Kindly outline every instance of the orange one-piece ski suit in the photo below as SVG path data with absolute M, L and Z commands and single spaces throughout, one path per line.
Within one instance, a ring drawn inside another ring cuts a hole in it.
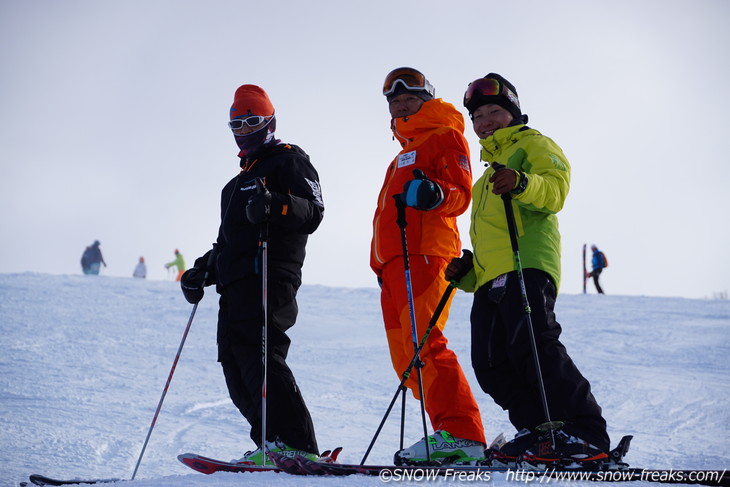
M 393 367 L 400 378 L 413 358 L 414 347 L 403 256 L 403 249 L 394 196 L 403 191 L 404 184 L 414 178 L 413 169 L 419 169 L 442 188 L 444 200 L 434 209 L 427 211 L 406 207 L 406 236 L 415 319 L 418 335 L 416 342 L 420 341 L 448 284 L 444 277 L 444 269 L 451 259 L 460 255 L 462 248 L 455 217 L 465 212 L 470 203 L 472 181 L 468 145 L 465 138 L 463 117 L 454 106 L 438 98 L 424 102 L 418 112 L 407 117 L 399 117 L 392 120 L 392 130 L 403 149 L 388 167 L 374 218 L 370 262 L 381 283 L 381 306 Z M 420 354 L 425 407 L 434 430 L 445 430 L 455 437 L 486 443 L 478 406 L 455 354 L 449 349 L 443 332 L 451 302 L 449 300 Z M 419 399 L 417 375 L 414 370 L 405 384 Z

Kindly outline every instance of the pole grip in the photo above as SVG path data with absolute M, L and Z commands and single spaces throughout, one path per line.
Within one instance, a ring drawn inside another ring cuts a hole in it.
M 517 252 L 518 248 L 517 237 L 518 235 L 516 227 L 514 212 L 511 202 L 512 198 L 509 193 L 504 193 L 501 195 L 504 205 L 510 239 L 513 252 Z M 506 166 L 497 162 L 493 162 L 489 165 L 495 170 L 495 173 L 500 171 L 506 168 Z
M 207 281 L 210 274 L 210 271 L 214 264 L 217 257 L 218 250 L 218 246 L 217 242 L 212 244 L 212 249 L 207 260 L 204 275 L 204 281 L 203 279 L 204 286 Z
M 406 207 L 405 203 L 401 200 L 400 194 L 394 194 L 393 197 L 395 201 L 397 212 L 397 218 L 396 222 L 400 229 L 403 230 L 406 228 L 407 224 L 405 213 Z
M 269 192 L 262 178 L 259 177 L 255 179 L 256 190 L 257 194 L 263 194 Z M 261 223 L 260 232 L 260 242 L 268 242 L 268 221 L 266 221 Z

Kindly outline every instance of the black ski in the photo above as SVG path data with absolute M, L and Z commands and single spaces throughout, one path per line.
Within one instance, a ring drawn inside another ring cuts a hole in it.
M 451 465 L 447 466 L 429 465 L 407 465 L 403 466 L 385 465 L 370 465 L 327 463 L 312 461 L 302 457 L 285 457 L 276 453 L 270 453 L 270 457 L 279 469 L 290 474 L 299 475 L 311 475 L 334 476 L 363 475 L 378 476 L 389 481 L 420 481 L 438 478 L 446 478 L 451 480 L 482 481 L 490 481 L 498 475 L 510 481 L 529 482 L 540 479 L 541 482 L 558 481 L 588 481 L 611 482 L 639 481 L 680 484 L 698 484 L 714 486 L 730 486 L 730 476 L 726 470 L 684 470 L 632 468 L 623 462 L 624 455 L 628 452 L 631 436 L 625 436 L 615 449 L 610 452 L 611 461 L 601 469 L 590 470 L 563 467 L 546 469 L 503 467 Z
M 590 470 L 568 469 L 530 470 L 504 467 L 468 466 L 402 466 L 384 465 L 326 464 L 311 461 L 298 456 L 295 460 L 288 459 L 282 464 L 279 458 L 272 458 L 279 468 L 288 473 L 299 475 L 314 475 L 335 476 L 362 475 L 379 476 L 394 481 L 422 481 L 438 477 L 452 480 L 471 481 L 491 481 L 498 475 L 508 481 L 529 482 L 541 479 L 541 482 L 560 481 L 583 481 L 616 482 L 639 481 L 678 484 L 697 484 L 713 486 L 730 486 L 730 477 L 726 471 L 694 470 L 679 470 L 628 468 L 616 470 Z
M 83 480 L 79 479 L 67 480 L 62 480 L 50 478 L 39 474 L 32 474 L 29 478 L 30 482 L 35 485 L 46 486 L 54 486 L 77 485 L 93 484 L 112 483 L 123 480 L 114 478 L 106 479 L 89 479 Z

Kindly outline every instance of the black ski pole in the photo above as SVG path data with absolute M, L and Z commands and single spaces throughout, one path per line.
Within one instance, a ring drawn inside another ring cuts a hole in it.
M 418 370 L 420 362 L 420 353 L 424 346 L 433 328 L 438 321 L 443 310 L 448 302 L 452 292 L 455 288 L 451 282 L 444 292 L 435 310 L 420 342 L 416 348 L 412 359 L 405 371 L 403 372 L 401 381 L 368 447 L 366 452 L 359 464 L 363 466 L 374 445 L 401 391 L 404 395 L 407 389 L 405 383 L 409 378 L 414 366 Z M 428 442 L 428 436 L 424 440 Z
M 185 329 L 170 371 L 165 385 L 150 426 L 141 451 L 132 475 L 130 480 L 134 480 L 149 441 L 153 429 L 155 425 L 168 390 L 183 348 L 199 303 L 195 303 L 193 307 Z M 216 254 L 216 244 L 213 244 L 213 249 L 210 253 L 207 263 L 203 281 L 204 284 L 209 275 L 209 270 L 213 264 Z
M 514 211 L 512 205 L 512 199 L 510 193 L 503 193 L 501 196 L 504 204 L 510 239 L 514 261 L 520 287 L 523 306 L 532 350 L 539 391 L 546 422 L 538 427 L 540 430 L 548 430 L 551 435 L 551 440 L 554 448 L 555 442 L 553 432 L 562 426 L 562 422 L 552 422 L 549 410 L 536 342 L 533 324 L 531 318 L 531 310 L 528 299 L 518 245 L 518 234 L 516 226 Z M 493 166 L 496 171 L 502 170 L 505 166 L 494 163 Z
M 400 230 L 407 293 L 411 326 L 411 331 L 414 350 L 418 352 L 418 336 L 410 268 L 406 231 L 407 222 L 405 214 L 406 206 L 399 195 L 393 195 L 397 210 L 397 224 Z M 420 360 L 420 356 L 417 356 L 416 368 L 422 420 L 426 453 L 427 463 L 430 463 L 430 448 L 428 440 L 428 431 L 426 419 L 424 390 L 423 385 L 421 368 L 423 365 Z M 400 420 L 405 421 L 405 417 Z M 401 437 L 401 443 L 404 441 Z
M 401 405 L 401 410 L 400 433 L 399 450 L 403 450 L 405 446 L 404 444 L 405 428 L 405 423 L 407 395 L 407 387 L 401 387 L 402 391 L 401 398 L 402 396 Z

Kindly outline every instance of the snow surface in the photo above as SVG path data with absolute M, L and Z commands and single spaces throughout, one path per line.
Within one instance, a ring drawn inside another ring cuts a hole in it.
M 0 275 L 0 485 L 16 486 L 34 472 L 57 478 L 130 478 L 192 310 L 175 283 L 99 276 L 63 276 L 28 273 Z M 606 416 L 614 445 L 625 434 L 635 435 L 627 460 L 635 467 L 721 469 L 730 466 L 727 441 L 730 422 L 730 301 L 587 295 L 560 295 L 556 313 L 564 329 L 563 340 L 575 362 L 590 381 Z M 336 288 L 304 285 L 299 293 L 300 317 L 292 332 L 290 362 L 315 421 L 320 449 L 343 445 L 342 461 L 359 463 L 397 387 L 399 379 L 390 367 L 376 289 Z M 201 475 L 180 464 L 175 456 L 189 451 L 227 460 L 254 448 L 245 422 L 230 401 L 216 356 L 215 333 L 217 295 L 210 287 L 199 306 L 159 418 L 133 485 L 141 487 L 242 485 L 363 486 L 383 485 L 379 479 L 360 476 L 341 478 L 298 477 L 274 473 Z M 476 392 L 489 440 L 501 431 L 513 435 L 506 413 L 478 388 L 469 363 L 469 315 L 471 296 L 460 292 L 455 299 L 446 332 Z M 388 464 L 398 446 L 399 409 L 395 407 L 367 462 Z M 418 402 L 408 399 L 406 443 L 422 437 Z M 495 474 L 493 483 L 509 483 Z

